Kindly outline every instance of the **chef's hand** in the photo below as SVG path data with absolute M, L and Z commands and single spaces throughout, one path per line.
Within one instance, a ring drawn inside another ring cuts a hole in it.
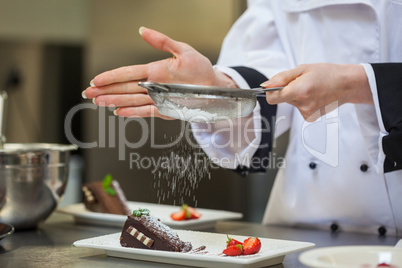
M 153 101 L 149 96 L 146 89 L 138 86 L 138 81 L 149 81 L 167 83 L 199 84 L 206 85 L 226 85 L 234 82 L 228 77 L 221 73 L 215 72 L 210 61 L 204 56 L 187 44 L 173 40 L 167 36 L 151 29 L 140 27 L 140 33 L 144 40 L 154 48 L 171 53 L 174 57 L 142 65 L 135 65 L 118 68 L 113 70 L 107 71 L 96 76 L 91 82 L 91 87 L 89 87 L 82 93 L 83 97 L 93 99 L 94 103 L 100 106 L 109 106 L 120 107 L 113 112 L 117 115 L 127 117 L 158 117 L 166 119 L 172 119 L 159 113 Z
M 366 74 L 362 65 L 343 64 L 317 63 L 315 64 L 306 64 L 300 65 L 293 69 L 282 72 L 274 76 L 268 81 L 260 85 L 267 88 L 285 86 L 284 90 L 272 92 L 266 92 L 266 98 L 269 104 L 276 104 L 286 102 L 298 108 L 300 112 L 306 121 L 313 122 L 321 116 L 331 111 L 345 103 L 373 103 L 373 99 Z

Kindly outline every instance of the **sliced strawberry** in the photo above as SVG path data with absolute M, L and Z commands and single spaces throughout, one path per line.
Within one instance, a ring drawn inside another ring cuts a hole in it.
M 171 218 L 176 221 L 180 221 L 185 220 L 186 216 L 186 212 L 184 210 L 180 210 L 180 211 L 173 213 L 170 215 Z
M 187 211 L 189 215 L 190 213 L 190 219 L 197 219 L 201 217 L 201 213 L 196 210 L 195 208 L 188 206 L 187 207 Z
M 185 218 L 186 220 L 191 219 L 197 219 L 201 217 L 201 213 L 199 213 L 196 209 L 185 204 L 184 203 L 181 207 L 181 211 L 182 209 L 185 213 Z
M 229 256 L 238 256 L 243 254 L 243 249 L 242 245 L 238 244 L 237 245 L 233 245 L 229 246 L 225 249 L 221 252 Z
M 237 244 L 243 245 L 243 243 L 237 240 L 232 238 L 227 235 L 228 240 L 226 241 L 227 247 L 233 245 L 239 245 Z
M 377 267 L 392 267 L 392 265 L 390 265 L 384 262 L 385 263 L 381 263 L 376 266 Z
M 243 254 L 245 255 L 249 255 L 254 254 L 260 251 L 261 247 L 261 243 L 259 239 L 256 237 L 249 237 L 251 238 L 247 238 L 243 243 Z
M 171 218 L 176 221 L 179 221 L 193 219 L 197 219 L 201 217 L 201 213 L 199 213 L 196 209 L 189 206 L 185 204 L 183 204 L 180 209 L 181 210 L 172 214 L 171 213 Z

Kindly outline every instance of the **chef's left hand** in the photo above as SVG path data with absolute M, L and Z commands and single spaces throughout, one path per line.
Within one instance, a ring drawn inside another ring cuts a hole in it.
M 344 64 L 317 63 L 315 64 L 306 64 L 300 65 L 293 69 L 279 73 L 261 85 L 266 88 L 285 86 L 282 91 L 266 92 L 266 98 L 269 104 L 276 104 L 286 102 L 298 108 L 305 120 L 312 122 L 321 116 L 331 111 L 345 103 L 373 103 L 373 99 L 366 74 L 362 65 Z
M 82 94 L 84 98 L 91 98 L 98 106 L 120 107 L 113 112 L 118 116 L 131 117 L 159 117 L 165 119 L 173 119 L 159 113 L 153 101 L 147 93 L 147 90 L 138 85 L 138 81 L 147 81 L 167 83 L 175 83 L 209 85 L 224 86 L 228 84 L 234 84 L 233 80 L 222 73 L 215 71 L 209 59 L 197 51 L 188 44 L 174 40 L 164 34 L 148 28 L 140 27 L 140 33 L 143 39 L 150 45 L 155 48 L 172 54 L 173 57 L 152 62 L 145 64 L 140 64 L 122 67 L 104 72 L 96 76 L 91 82 L 91 86 L 86 89 Z

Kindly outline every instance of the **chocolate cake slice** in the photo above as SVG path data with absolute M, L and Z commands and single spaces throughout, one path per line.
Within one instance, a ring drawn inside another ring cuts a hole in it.
M 191 250 L 192 246 L 190 242 L 185 242 L 180 239 L 176 232 L 166 225 L 162 223 L 159 219 L 153 216 L 149 215 L 149 211 L 145 209 L 143 210 L 135 210 L 133 214 L 128 216 L 121 233 L 120 244 L 124 247 L 130 247 L 137 248 L 158 250 L 180 252 L 187 252 Z
M 87 209 L 91 211 L 96 212 L 116 214 L 123 215 L 127 215 L 131 214 L 131 213 L 127 206 L 127 202 L 126 198 L 117 181 L 113 179 L 105 190 L 105 184 L 102 182 L 92 182 L 84 184 L 82 188 L 84 195 L 83 201 Z

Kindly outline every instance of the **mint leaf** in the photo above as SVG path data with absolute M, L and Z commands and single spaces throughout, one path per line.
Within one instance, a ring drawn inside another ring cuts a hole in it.
M 104 189 L 107 193 L 108 194 L 112 196 L 115 196 L 116 194 L 115 190 L 113 188 L 109 187 L 109 188 Z
M 102 182 L 102 187 L 109 195 L 114 196 L 116 195 L 116 193 L 115 191 L 111 186 L 113 179 L 111 175 L 112 174 L 107 174 L 104 178 Z
M 133 215 L 137 217 L 140 217 L 142 215 L 140 211 L 138 210 L 133 210 Z
M 107 174 L 104 178 L 102 182 L 102 185 L 103 189 L 107 190 L 105 189 L 110 188 L 111 184 L 113 180 L 112 176 L 110 175 L 112 174 Z
M 150 212 L 148 209 L 143 209 L 139 208 L 138 210 L 134 210 L 133 213 L 134 216 L 139 217 L 143 215 L 149 216 Z
M 143 214 L 141 215 L 145 215 L 149 216 L 150 212 L 148 209 L 139 209 L 139 211 Z

